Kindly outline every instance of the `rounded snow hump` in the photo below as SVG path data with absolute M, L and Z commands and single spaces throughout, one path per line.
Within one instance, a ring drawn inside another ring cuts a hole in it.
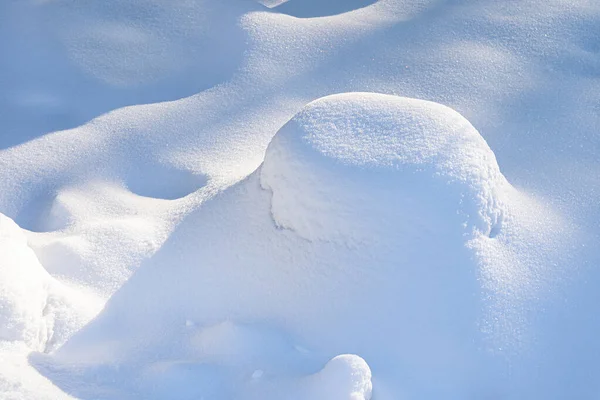
M 325 97 L 309 103 L 279 131 L 268 148 L 261 174 L 261 186 L 272 191 L 272 214 L 277 225 L 294 231 L 308 239 L 363 241 L 373 236 L 372 228 L 386 226 L 390 219 L 415 216 L 415 208 L 421 209 L 419 225 L 435 230 L 446 230 L 449 221 L 455 228 L 467 227 L 470 233 L 478 232 L 491 236 L 497 234 L 502 217 L 501 193 L 507 182 L 500 172 L 494 155 L 483 138 L 465 118 L 450 108 L 433 102 L 372 93 L 344 93 Z

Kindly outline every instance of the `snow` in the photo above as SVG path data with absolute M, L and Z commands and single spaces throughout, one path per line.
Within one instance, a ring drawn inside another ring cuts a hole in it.
M 61 385 L 61 377 L 52 373 L 56 363 L 84 375 L 78 383 L 70 382 L 77 396 L 87 397 L 87 381 L 101 365 L 172 365 L 161 381 L 135 370 L 118 370 L 118 387 L 131 397 L 174 392 L 173 378 L 186 389 L 195 378 L 211 384 L 193 388 L 194 396 L 214 397 L 227 392 L 235 398 L 278 398 L 282 387 L 301 385 L 296 389 L 286 389 L 302 398 L 317 398 L 329 390 L 349 390 L 338 398 L 352 398 L 354 391 L 368 399 L 366 378 L 354 381 L 354 369 L 310 390 L 313 375 L 330 359 L 348 352 L 364 359 L 374 371 L 381 371 L 380 381 L 395 392 L 432 395 L 463 395 L 472 381 L 487 381 L 496 373 L 494 357 L 483 350 L 493 345 L 517 351 L 528 329 L 522 310 L 534 305 L 541 283 L 553 270 L 528 259 L 510 259 L 513 253 L 534 254 L 531 249 L 521 250 L 518 243 L 538 240 L 529 216 L 536 209 L 544 209 L 532 199 L 526 202 L 501 174 L 492 151 L 468 121 L 451 109 L 433 102 L 367 93 L 350 93 L 325 97 L 307 105 L 278 132 L 267 149 L 264 162 L 250 177 L 214 196 L 182 221 L 161 248 L 113 295 L 102 313 L 49 358 L 39 359 L 37 365 Z M 561 244 L 550 235 L 543 235 L 538 250 L 554 255 Z M 389 364 L 398 359 L 411 373 L 410 380 Z M 187 378 L 179 370 L 181 361 L 195 372 Z M 257 369 L 264 372 L 260 380 L 254 379 Z M 545 210 L 552 224 L 551 210 Z
M 28 398 L 53 399 L 66 399 L 71 398 L 34 370 L 27 360 L 27 354 L 32 351 L 49 352 L 58 348 L 72 335 L 100 311 L 102 304 L 101 299 L 85 290 L 79 290 L 61 283 L 52 278 L 41 265 L 32 250 L 27 245 L 26 237 L 16 224 L 7 217 L 0 215 L 0 258 L 2 262 L 0 272 L 0 392 L 5 399 L 24 399 Z
M 457 211 L 464 215 L 464 223 L 488 236 L 493 231 L 499 231 L 503 212 L 501 194 L 505 183 L 492 152 L 477 131 L 459 114 L 439 104 L 385 95 L 351 93 L 326 97 L 311 103 L 284 126 L 268 147 L 261 173 L 261 185 L 273 193 L 272 212 L 276 225 L 290 229 L 308 239 L 330 239 L 366 240 L 374 237 L 372 229 L 381 229 L 381 236 L 387 236 L 407 225 L 407 216 L 391 222 L 392 216 L 411 210 L 420 225 L 432 231 L 441 230 Z M 431 208 L 421 212 L 414 209 L 422 206 Z M 451 211 L 442 211 L 447 206 Z
M 50 1 L 0 1 L 0 398 L 14 399 L 280 399 L 597 398 L 598 321 L 594 316 L 598 297 L 600 166 L 598 134 L 600 4 L 592 1 L 536 0 L 524 2 L 409 0 L 220 0 Z
M 0 291 L 0 303 L 2 307 L 0 337 L 2 341 L 15 342 L 23 342 L 31 349 L 46 351 L 59 346 L 74 332 L 99 311 L 101 303 L 94 297 L 72 289 L 54 280 L 40 264 L 34 253 L 27 245 L 26 237 L 14 222 L 2 215 L 0 221 L 1 237 L 0 249 L 3 260 Z

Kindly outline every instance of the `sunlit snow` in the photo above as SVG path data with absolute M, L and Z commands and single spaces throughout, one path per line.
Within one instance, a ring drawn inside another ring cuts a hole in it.
M 498 1 L 494 0 L 7 0 L 0 2 L 0 400 L 48 399 L 291 400 L 599 399 L 600 318 L 596 318 L 600 289 L 600 2 L 581 0 Z

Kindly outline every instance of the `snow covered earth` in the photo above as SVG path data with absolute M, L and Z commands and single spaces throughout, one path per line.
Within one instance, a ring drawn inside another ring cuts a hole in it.
M 600 7 L 598 0 L 0 0 L 0 399 L 265 400 L 440 400 L 600 399 Z

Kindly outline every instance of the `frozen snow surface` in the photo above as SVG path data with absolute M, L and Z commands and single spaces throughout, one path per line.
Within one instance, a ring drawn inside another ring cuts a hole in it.
M 190 399 L 243 400 L 600 399 L 600 321 L 597 310 L 600 299 L 600 2 L 581 0 L 494 1 L 490 0 L 105 0 L 0 0 L 0 399 Z

